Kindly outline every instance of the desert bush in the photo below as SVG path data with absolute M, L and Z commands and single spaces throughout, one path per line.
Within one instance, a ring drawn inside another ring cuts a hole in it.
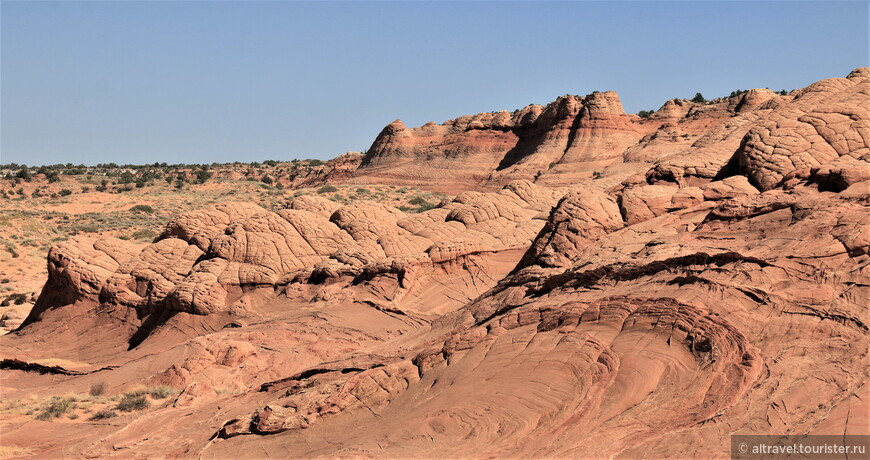
M 128 412 L 138 410 L 142 410 L 150 406 L 150 403 L 145 395 L 145 394 L 138 395 L 130 393 L 126 393 L 117 404 L 116 409 L 121 411 Z
M 155 231 L 148 229 L 142 229 L 138 230 L 132 234 L 132 238 L 142 240 L 152 240 L 158 235 Z
M 6 242 L 5 247 L 6 251 L 10 253 L 10 255 L 14 258 L 18 258 L 19 254 L 17 253 L 15 244 L 10 242 Z
M 130 210 L 133 212 L 153 213 L 156 211 L 149 205 L 140 204 L 133 206 Z
M 71 190 L 67 189 L 62 189 L 59 193 L 60 196 L 68 196 L 72 194 L 73 193 Z
M 101 381 L 102 382 L 97 382 L 91 385 L 89 389 L 89 396 L 101 396 L 105 394 L 107 385 L 106 383 Z
M 326 193 L 334 192 L 338 191 L 338 188 L 334 186 L 330 185 L 325 185 L 317 190 L 317 193 L 321 194 Z
M 79 232 L 90 233 L 96 233 L 100 232 L 100 230 L 96 225 L 92 224 L 81 224 L 83 225 L 76 226 L 74 230 Z
M 701 93 L 696 93 L 696 94 L 691 100 L 692 102 L 701 103 L 707 102 L 707 101 Z
M 132 387 L 131 387 L 126 390 L 123 396 L 139 396 L 148 394 L 149 390 L 147 386 L 141 385 L 137 385 Z
M 37 416 L 37 420 L 50 421 L 68 412 L 74 408 L 74 403 L 72 398 L 55 396 L 50 399 L 48 403 Z
M 15 177 L 22 179 L 28 182 L 32 181 L 32 176 L 27 167 L 22 167 L 22 169 L 18 171 Z
M 196 182 L 200 184 L 204 184 L 206 181 L 212 177 L 212 173 L 205 169 L 201 169 L 197 171 L 196 172 Z
M 426 200 L 419 196 L 409 199 L 409 203 L 416 206 L 420 206 L 428 203 L 427 202 Z
M 114 410 L 108 409 L 103 409 L 98 411 L 91 416 L 89 420 L 100 420 L 115 417 L 118 415 Z
M 642 118 L 648 118 L 656 111 L 648 110 L 642 110 L 638 112 L 638 116 Z
M 160 385 L 148 389 L 148 393 L 152 398 L 157 399 L 161 399 L 166 398 L 173 395 L 179 394 L 181 391 L 173 387 L 165 385 Z
M 14 303 L 16 305 L 22 305 L 26 300 L 27 296 L 23 293 L 16 293 L 8 296 L 4 301 L 7 306 Z

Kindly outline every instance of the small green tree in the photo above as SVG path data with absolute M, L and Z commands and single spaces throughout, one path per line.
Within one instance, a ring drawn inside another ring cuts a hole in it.
M 32 176 L 29 170 L 26 166 L 23 166 L 22 169 L 17 172 L 16 177 L 22 179 L 27 182 L 29 182 L 32 180 Z
M 206 181 L 212 177 L 212 173 L 206 169 L 208 167 L 204 167 L 204 168 L 196 171 L 196 182 L 200 184 L 204 184 Z
M 691 100 L 692 102 L 699 103 L 704 103 L 708 101 L 704 98 L 704 97 L 699 91 Z

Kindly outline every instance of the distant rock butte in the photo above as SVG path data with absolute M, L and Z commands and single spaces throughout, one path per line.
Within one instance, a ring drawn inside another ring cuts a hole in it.
M 51 249 L 47 284 L 29 317 L 4 340 L 4 397 L 85 392 L 92 383 L 106 382 L 111 395 L 135 384 L 174 386 L 182 392 L 144 415 L 126 415 L 120 424 L 29 422 L 3 429 L 4 444 L 32 447 L 37 455 L 153 457 L 584 457 L 729 457 L 731 434 L 870 434 L 868 343 L 870 328 L 870 69 L 861 68 L 846 77 L 821 81 L 785 96 L 758 89 L 707 104 L 671 99 L 647 119 L 625 114 L 615 92 L 563 97 L 548 105 L 466 117 L 410 129 L 398 121 L 387 126 L 365 155 L 348 155 L 313 174 L 311 182 L 412 184 L 428 188 L 464 190 L 434 209 L 412 215 L 372 201 L 341 205 L 313 195 L 298 196 L 277 213 L 246 203 L 226 203 L 173 218 L 154 242 L 141 251 L 121 240 L 75 237 Z M 50 358 L 79 362 L 75 372 L 40 375 L 38 362 Z

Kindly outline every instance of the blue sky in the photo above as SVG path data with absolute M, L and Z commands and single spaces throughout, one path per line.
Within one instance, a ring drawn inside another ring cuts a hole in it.
M 748 88 L 794 89 L 824 78 L 844 76 L 855 67 L 868 65 L 868 2 L 789 1 L 485 2 L 1 2 L 0 13 L 0 163 L 193 163 L 330 158 L 349 150 L 365 150 L 384 126 L 399 117 L 410 127 L 467 114 L 547 103 L 562 94 L 587 94 L 595 90 L 616 90 L 628 112 L 658 108 L 669 97 L 691 97 L 699 91 L 709 98 Z

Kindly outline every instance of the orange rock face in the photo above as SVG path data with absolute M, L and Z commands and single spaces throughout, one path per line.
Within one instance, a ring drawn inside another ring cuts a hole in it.
M 3 428 L 4 444 L 36 446 L 40 455 L 151 457 L 583 457 L 729 457 L 731 434 L 868 434 L 870 286 L 869 70 L 860 68 L 845 78 L 822 81 L 786 96 L 759 89 L 704 105 L 673 99 L 647 119 L 625 114 L 614 92 L 562 97 L 548 106 L 468 117 L 411 129 L 396 121 L 385 129 L 345 181 L 389 181 L 466 189 L 434 209 L 412 215 L 373 201 L 342 206 L 319 197 L 301 196 L 276 213 L 252 205 L 227 203 L 174 218 L 152 244 L 137 253 L 119 240 L 72 239 L 49 252 L 49 279 L 33 313 L 16 332 L 4 337 L 4 397 L 21 397 L 35 388 L 44 394 L 86 391 L 94 382 L 105 382 L 114 393 L 136 384 L 176 386 L 181 393 L 144 414 L 124 415 L 123 424 L 30 422 Z M 85 363 L 74 372 L 34 364 L 50 357 Z

